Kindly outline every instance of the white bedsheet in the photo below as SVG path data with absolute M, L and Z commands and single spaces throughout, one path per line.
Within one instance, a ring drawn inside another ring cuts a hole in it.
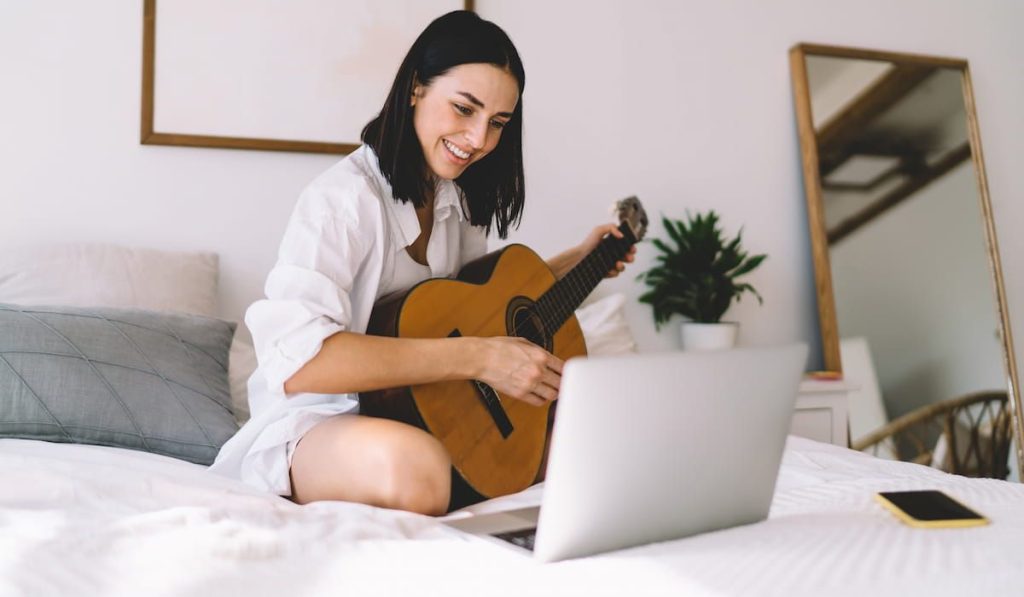
M 0 595 L 241 595 L 613 595 L 915 595 L 1011 595 L 1024 593 L 1024 486 L 993 480 L 969 480 L 914 465 L 885 461 L 791 436 L 769 519 L 763 523 L 572 561 L 542 565 L 508 550 L 460 534 L 427 517 L 345 503 L 325 503 L 302 507 L 208 473 L 203 467 L 155 455 L 117 449 L 0 439 Z M 871 500 L 873 491 L 940 488 L 991 517 L 991 526 L 970 529 L 919 530 L 907 528 Z M 537 504 L 540 490 L 535 488 L 501 501 Z M 503 506 L 492 502 L 473 507 L 482 510 Z

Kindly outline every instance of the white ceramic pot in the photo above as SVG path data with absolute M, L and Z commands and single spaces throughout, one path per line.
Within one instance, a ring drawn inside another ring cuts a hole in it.
M 705 323 L 684 322 L 681 327 L 682 345 L 684 350 L 706 351 L 711 350 L 723 350 L 733 348 L 736 344 L 739 324 L 735 322 Z

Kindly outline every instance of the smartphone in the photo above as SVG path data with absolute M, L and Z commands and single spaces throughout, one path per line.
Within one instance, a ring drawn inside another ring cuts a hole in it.
M 875 497 L 880 503 L 908 525 L 924 528 L 949 528 L 988 525 L 989 520 L 940 491 L 934 490 L 879 492 Z

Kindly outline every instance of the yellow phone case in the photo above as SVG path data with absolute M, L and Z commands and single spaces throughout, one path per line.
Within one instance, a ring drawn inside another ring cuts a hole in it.
M 876 493 L 874 497 L 881 505 L 891 512 L 904 523 L 917 528 L 962 528 L 988 525 L 990 521 L 986 517 L 979 515 L 982 518 L 972 519 L 921 520 L 912 517 L 903 510 L 881 495 Z M 971 510 L 950 496 L 949 498 L 964 507 Z

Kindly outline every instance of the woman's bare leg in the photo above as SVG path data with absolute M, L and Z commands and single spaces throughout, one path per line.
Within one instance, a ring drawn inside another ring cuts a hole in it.
M 295 448 L 290 471 L 293 492 L 292 499 L 301 504 L 324 500 L 348 501 L 433 515 L 445 514 L 449 502 L 451 478 L 451 462 L 442 444 L 426 432 L 412 426 L 389 420 L 356 415 L 339 415 L 321 422 L 306 434 Z

